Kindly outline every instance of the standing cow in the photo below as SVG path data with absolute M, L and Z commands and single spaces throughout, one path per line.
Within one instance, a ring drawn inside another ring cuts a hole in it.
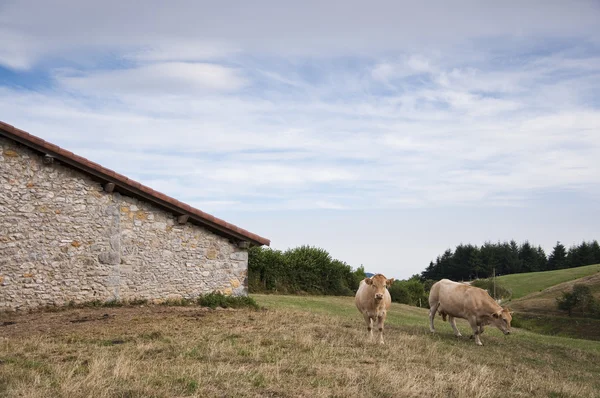
M 379 333 L 379 343 L 384 345 L 383 332 L 383 328 L 387 312 L 391 305 L 391 296 L 387 289 L 394 282 L 394 278 L 388 279 L 382 274 L 377 274 L 370 278 L 366 278 L 360 282 L 358 290 L 355 296 L 355 303 L 359 311 L 363 314 L 369 334 L 370 341 L 373 341 L 373 324 L 376 320 Z
M 434 318 L 438 310 L 445 322 L 447 316 L 454 332 L 457 337 L 462 336 L 455 324 L 455 318 L 466 319 L 470 324 L 477 345 L 483 345 L 480 339 L 484 325 L 494 325 L 506 335 L 510 334 L 511 328 L 512 312 L 507 308 L 502 307 L 484 290 L 476 287 L 442 278 L 431 287 L 429 298 L 430 311 L 429 315 L 430 331 L 435 333 Z

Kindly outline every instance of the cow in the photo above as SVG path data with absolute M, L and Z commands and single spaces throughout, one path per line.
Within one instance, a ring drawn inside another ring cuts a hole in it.
M 438 311 L 445 322 L 446 316 L 457 338 L 462 336 L 455 323 L 455 318 L 467 319 L 472 329 L 475 342 L 479 346 L 483 345 L 480 339 L 484 326 L 489 325 L 495 326 L 506 335 L 511 334 L 512 310 L 501 307 L 485 290 L 462 283 L 455 282 L 447 279 L 442 279 L 434 284 L 431 288 L 429 296 L 430 313 L 429 311 L 430 332 L 435 333 L 434 318 Z
M 355 302 L 356 306 L 363 316 L 366 323 L 370 341 L 373 341 L 373 324 L 376 320 L 379 333 L 379 343 L 384 345 L 383 332 L 384 323 L 389 309 L 391 305 L 391 297 L 387 288 L 393 284 L 395 278 L 387 279 L 383 274 L 376 274 L 370 278 L 366 278 L 360 282 L 359 287 L 355 296 Z

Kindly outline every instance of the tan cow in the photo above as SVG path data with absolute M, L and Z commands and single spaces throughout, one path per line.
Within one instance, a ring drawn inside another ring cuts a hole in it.
M 391 296 L 387 289 L 394 282 L 394 278 L 388 279 L 382 274 L 377 274 L 370 278 L 366 278 L 360 282 L 359 287 L 355 296 L 355 303 L 359 311 L 363 314 L 369 334 L 370 341 L 373 341 L 373 324 L 376 320 L 379 333 L 379 343 L 384 345 L 383 334 L 383 328 L 387 313 L 391 305 Z
M 434 284 L 430 291 L 429 299 L 430 311 L 429 316 L 431 333 L 435 333 L 434 318 L 438 311 L 445 321 L 447 316 L 454 332 L 457 337 L 462 336 L 455 323 L 455 318 L 466 319 L 470 325 L 477 345 L 482 345 L 480 338 L 484 325 L 494 325 L 506 335 L 510 334 L 511 328 L 512 312 L 507 308 L 502 307 L 484 290 L 476 287 L 443 279 Z

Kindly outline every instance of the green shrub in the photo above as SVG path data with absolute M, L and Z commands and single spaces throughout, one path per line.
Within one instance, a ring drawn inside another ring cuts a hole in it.
M 220 293 L 209 293 L 198 297 L 197 302 L 198 305 L 215 309 L 218 307 L 225 308 L 242 308 L 247 307 L 255 309 L 259 309 L 258 305 L 254 299 L 248 296 L 227 296 Z
M 417 278 L 411 277 L 413 278 L 407 280 L 395 281 L 392 286 L 388 289 L 391 295 L 392 301 L 405 304 L 422 307 L 428 307 L 428 295 L 425 291 L 424 283 Z
M 496 300 L 500 299 L 505 300 L 510 299 L 512 292 L 496 281 L 495 286 L 495 297 L 494 294 L 494 282 L 491 278 L 489 279 L 478 279 L 472 282 L 471 285 L 486 290 L 489 294 L 491 296 Z
M 600 315 L 599 306 L 594 297 L 588 285 L 576 284 L 573 287 L 571 292 L 563 292 L 561 297 L 556 298 L 558 308 L 561 310 L 567 311 L 570 317 L 574 311 L 580 312 L 584 316 L 596 316 Z
M 353 295 L 356 291 L 360 282 L 365 276 L 364 268 L 360 268 L 355 271 L 346 263 L 332 258 L 328 252 L 320 248 L 308 246 L 302 246 L 282 252 L 268 248 L 256 247 L 249 249 L 248 268 L 248 283 L 249 291 L 253 293 L 308 294 L 339 295 Z
M 393 302 L 405 304 L 410 304 L 411 300 L 409 292 L 406 286 L 399 281 L 395 281 L 392 285 L 388 290 L 389 290 Z

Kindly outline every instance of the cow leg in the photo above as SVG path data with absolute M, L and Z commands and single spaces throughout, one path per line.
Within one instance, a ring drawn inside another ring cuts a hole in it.
M 434 323 L 434 319 L 437 312 L 437 310 L 440 305 L 439 301 L 438 303 L 435 304 L 431 306 L 429 314 L 430 326 L 430 331 L 433 333 L 435 333 Z
M 373 339 L 373 333 L 372 329 L 373 323 L 373 319 L 367 314 L 363 314 L 364 316 L 365 321 L 367 325 L 367 329 L 369 336 L 369 340 L 372 341 Z
M 479 326 L 475 318 L 470 318 L 468 321 L 473 331 L 473 335 L 475 340 L 476 345 L 482 346 L 483 345 L 480 339 L 479 333 Z
M 478 334 L 480 335 L 484 333 L 484 327 L 483 325 L 479 325 Z M 474 335 L 472 335 L 471 334 L 470 339 L 473 339 L 474 337 Z
M 386 313 L 381 314 L 383 315 L 378 316 L 377 321 L 377 325 L 379 332 L 379 344 L 384 344 L 383 333 L 384 324 L 386 317 Z
M 453 330 L 456 337 L 462 337 L 462 335 L 458 329 L 455 323 L 455 319 L 453 316 L 449 316 L 449 322 Z

